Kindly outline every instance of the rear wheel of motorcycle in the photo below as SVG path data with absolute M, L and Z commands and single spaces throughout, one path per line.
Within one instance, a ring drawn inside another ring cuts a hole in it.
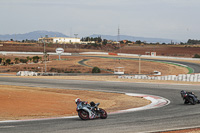
M 191 97 L 190 96 L 189 100 L 192 105 L 195 105 L 196 104 L 195 100 Z
M 107 117 L 107 112 L 103 109 L 100 108 L 99 111 L 101 112 L 100 117 L 102 119 L 106 119 Z
M 78 113 L 79 117 L 83 120 L 85 120 L 89 119 L 89 113 L 84 110 L 82 110 L 78 111 Z

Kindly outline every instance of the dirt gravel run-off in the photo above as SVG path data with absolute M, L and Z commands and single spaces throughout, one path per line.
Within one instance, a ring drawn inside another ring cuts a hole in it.
M 68 116 L 77 115 L 76 109 L 76 105 L 74 100 L 78 97 L 84 101 L 88 101 L 100 102 L 100 107 L 105 109 L 108 112 L 112 112 L 118 110 L 122 110 L 126 109 L 139 107 L 144 106 L 150 104 L 150 101 L 143 98 L 127 96 L 124 94 L 109 93 L 79 90 L 52 89 L 46 88 L 30 87 L 16 86 L 4 85 L 0 85 L 0 120 L 16 120 L 23 119 L 46 118 L 55 117 Z

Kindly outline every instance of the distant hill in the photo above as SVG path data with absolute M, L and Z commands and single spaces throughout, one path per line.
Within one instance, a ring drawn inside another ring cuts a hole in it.
M 0 35 L 0 40 L 9 40 L 11 39 L 20 41 L 28 39 L 29 40 L 38 40 L 38 38 L 43 37 L 45 37 L 45 35 L 48 35 L 48 37 L 69 37 L 64 34 L 59 32 L 47 31 L 35 31 L 31 32 L 23 34 L 12 34 Z M 139 40 L 141 41 L 145 41 L 149 43 L 157 43 L 155 42 L 164 43 L 171 43 L 171 41 L 176 42 L 181 42 L 179 41 L 170 39 L 156 38 L 137 37 L 133 36 L 124 35 L 120 35 L 120 40 L 126 40 L 135 41 Z M 101 36 L 102 39 L 113 40 L 117 41 L 117 36 L 107 35 L 93 34 L 95 35 L 91 35 L 88 37 L 96 37 Z
M 120 35 L 120 40 L 124 40 L 135 41 L 139 40 L 144 42 L 145 41 L 149 43 L 158 43 L 156 42 L 163 43 L 171 43 L 171 41 L 176 42 L 181 42 L 179 41 L 170 39 L 156 38 L 139 37 L 124 35 Z M 113 40 L 117 41 L 115 40 L 117 40 L 117 36 L 105 35 L 96 34 L 89 36 L 92 37 L 96 37 L 101 36 L 102 39 Z
M 41 37 L 45 37 L 45 35 L 48 35 L 50 37 L 56 37 L 54 36 L 61 37 L 67 37 L 66 35 L 58 32 L 46 31 L 34 31 L 32 32 L 31 32 L 23 34 L 13 34 L 9 35 L 9 34 L 4 35 L 0 35 L 0 40 L 11 40 L 9 39 L 17 40 L 19 41 L 28 39 L 29 40 L 39 40 L 37 39 Z

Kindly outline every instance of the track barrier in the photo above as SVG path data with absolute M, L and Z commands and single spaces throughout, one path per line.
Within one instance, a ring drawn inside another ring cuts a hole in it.
M 118 76 L 118 78 L 123 79 L 135 79 L 150 80 L 164 80 L 168 81 L 166 80 L 173 81 L 178 81 L 193 82 L 200 82 L 200 73 L 195 73 L 197 74 L 184 74 L 174 75 L 160 76 L 156 76 L 140 75 L 127 76 L 127 75 L 122 76 Z

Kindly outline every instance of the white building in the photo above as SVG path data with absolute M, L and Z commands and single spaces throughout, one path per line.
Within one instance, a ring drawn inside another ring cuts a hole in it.
M 77 44 L 75 43 L 80 44 L 81 40 L 80 42 L 80 38 L 74 38 L 60 37 L 50 37 L 48 38 L 39 38 L 38 41 L 40 42 L 51 43 L 66 44 Z

